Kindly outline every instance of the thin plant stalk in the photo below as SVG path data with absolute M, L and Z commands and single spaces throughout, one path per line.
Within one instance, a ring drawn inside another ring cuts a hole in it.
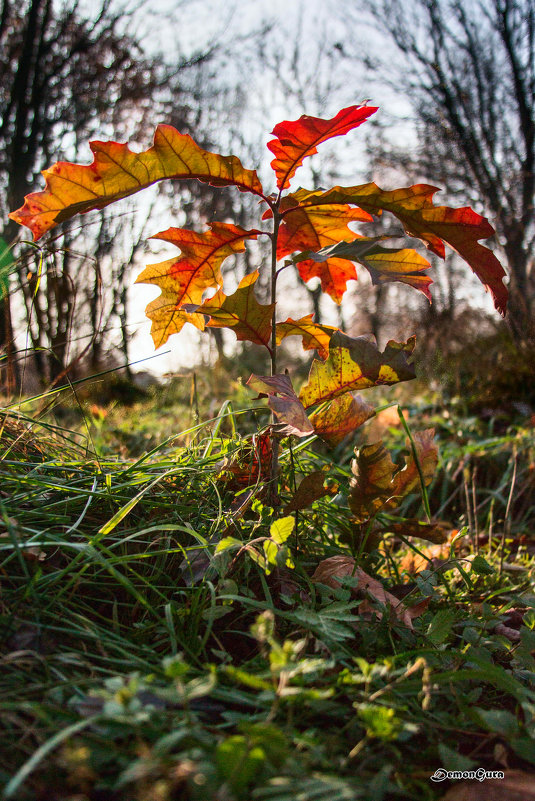
M 277 291 L 277 249 L 278 235 L 281 218 L 278 209 L 278 202 L 272 206 L 273 216 L 273 230 L 271 236 L 271 287 L 270 302 L 276 305 Z M 272 451 L 270 485 L 270 501 L 273 506 L 277 506 L 278 502 L 279 444 L 277 439 L 273 436 L 272 441 Z M 272 321 L 271 346 L 271 375 L 274 376 L 277 372 L 277 349 L 276 326 L 276 306 L 274 307 Z M 276 422 L 274 414 L 272 411 L 272 424 Z

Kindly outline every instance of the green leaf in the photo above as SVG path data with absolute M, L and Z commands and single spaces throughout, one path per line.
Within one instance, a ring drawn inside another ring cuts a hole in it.
M 402 721 L 396 715 L 394 709 L 372 704 L 354 704 L 357 710 L 357 714 L 365 727 L 367 736 L 373 738 L 377 738 L 383 741 L 393 740 L 397 738 L 402 726 Z
M 243 542 L 233 537 L 228 536 L 222 539 L 217 543 L 215 553 L 219 553 L 228 549 L 243 546 Z
M 9 277 L 14 271 L 15 264 L 10 247 L 5 240 L 0 237 L 0 299 L 5 298 L 9 293 Z
M 488 730 L 502 735 L 508 738 L 515 736 L 519 733 L 519 724 L 515 715 L 506 710 L 496 708 L 487 710 L 477 707 L 473 707 L 471 713 L 478 723 Z
M 249 747 L 246 738 L 242 735 L 235 735 L 228 738 L 219 744 L 216 750 L 216 763 L 221 774 L 235 792 L 240 793 L 246 786 L 250 784 L 266 760 L 266 755 L 263 749 L 258 746 Z
M 480 555 L 476 555 L 473 559 L 471 563 L 472 571 L 479 575 L 491 575 L 495 573 L 495 568 L 490 565 L 485 558 Z
M 447 638 L 450 632 L 455 619 L 455 611 L 448 609 L 438 611 L 430 622 L 427 632 L 427 637 L 436 645 L 443 643 Z
M 443 743 L 438 743 L 438 751 L 442 764 L 446 770 L 456 770 L 465 771 L 473 769 L 476 763 L 471 759 L 459 753 Z
M 290 536 L 294 530 L 295 522 L 295 518 L 292 516 L 285 516 L 287 517 L 280 518 L 272 523 L 270 527 L 270 538 L 279 544 L 283 544 Z

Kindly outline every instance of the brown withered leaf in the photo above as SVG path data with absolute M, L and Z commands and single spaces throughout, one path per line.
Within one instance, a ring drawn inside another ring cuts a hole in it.
M 310 416 L 315 432 L 332 447 L 336 446 L 349 434 L 359 428 L 362 424 L 375 415 L 374 407 L 362 399 L 360 395 L 352 393 L 347 393 L 342 396 L 334 399 L 323 409 L 313 412 Z
M 286 506 L 284 512 L 286 514 L 308 507 L 316 500 L 330 493 L 329 489 L 324 487 L 325 475 L 323 471 L 319 470 L 311 473 L 303 478 L 290 502 Z
M 429 485 L 434 475 L 438 460 L 438 446 L 434 441 L 434 429 L 427 429 L 413 434 L 414 445 L 419 465 L 425 485 Z M 420 475 L 412 451 L 406 462 L 406 466 L 396 474 L 394 481 L 395 487 L 394 494 L 402 497 L 420 487 Z M 408 439 L 406 444 L 410 447 Z
M 279 421 L 279 425 L 272 427 L 273 433 L 282 436 L 294 435 L 300 437 L 306 436 L 313 433 L 314 429 L 301 402 L 294 391 L 290 378 L 285 373 L 272 376 L 259 376 L 252 374 L 246 384 L 252 389 L 258 392 L 260 397 L 268 396 L 268 404 Z
M 303 406 L 297 397 L 293 399 L 270 396 L 268 400 L 268 404 L 280 422 L 278 426 L 273 426 L 273 433 L 282 436 L 287 436 L 294 435 L 300 437 L 308 436 L 314 432 L 314 428 L 307 415 Z
M 388 524 L 388 531 L 407 537 L 417 537 L 428 541 L 435 544 L 447 543 L 452 527 L 447 521 L 437 521 L 428 523 L 424 523 L 415 518 L 411 518 L 399 523 Z
M 357 577 L 358 585 L 351 590 L 356 594 L 366 594 L 392 610 L 397 619 L 409 628 L 413 629 L 410 610 L 392 594 L 385 590 L 381 582 L 365 573 L 356 563 L 355 558 L 348 556 L 334 556 L 321 561 L 312 576 L 312 581 L 324 584 L 335 589 L 342 585 L 338 579 L 348 576 Z
M 418 489 L 421 485 L 420 473 L 418 469 L 419 464 L 424 484 L 428 485 L 432 479 L 438 460 L 438 446 L 433 442 L 434 430 L 430 429 L 413 434 L 414 448 L 418 461 L 418 465 L 411 449 L 405 465 L 402 469 L 395 465 L 381 441 L 367 445 L 356 451 L 356 458 L 352 464 L 353 478 L 350 485 L 349 505 L 356 522 L 363 522 L 369 519 L 382 509 L 395 507 L 403 496 Z
M 471 781 L 465 781 L 454 784 L 442 798 L 441 801 L 535 801 L 535 773 L 529 773 L 518 770 L 504 771 L 504 779 L 487 779 L 483 782 L 477 780 Z
M 389 454 L 381 441 L 363 447 L 356 451 L 356 458 L 351 465 L 354 476 L 350 484 L 349 506 L 356 522 L 363 522 L 367 520 L 380 510 L 394 493 L 393 478 L 396 467 Z
M 401 571 L 413 575 L 429 567 L 430 562 L 436 570 L 450 559 L 451 545 L 453 541 L 458 534 L 458 530 L 450 526 L 447 538 L 445 542 L 419 548 L 420 554 L 411 550 L 404 555 L 400 563 L 400 567 Z M 457 553 L 463 549 L 463 538 L 459 538 L 453 545 L 454 552 Z
M 297 398 L 290 377 L 286 374 L 278 374 L 270 376 L 260 376 L 252 374 L 249 378 L 246 383 L 251 389 L 259 393 L 259 397 L 268 396 L 275 394 L 288 398 Z

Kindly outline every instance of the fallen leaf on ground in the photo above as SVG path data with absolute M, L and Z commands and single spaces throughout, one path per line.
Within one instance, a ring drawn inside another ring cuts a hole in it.
M 335 589 L 342 586 L 338 579 L 346 577 L 357 577 L 358 585 L 351 590 L 356 594 L 364 594 L 392 609 L 397 619 L 412 630 L 412 617 L 409 609 L 389 592 L 385 590 L 381 582 L 370 576 L 357 566 L 354 558 L 349 556 L 333 556 L 321 561 L 317 567 L 312 577 L 312 581 L 324 584 Z M 380 617 L 376 609 L 372 610 Z

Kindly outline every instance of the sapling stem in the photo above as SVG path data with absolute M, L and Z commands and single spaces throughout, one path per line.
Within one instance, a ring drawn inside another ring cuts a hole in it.
M 277 247 L 278 235 L 281 218 L 278 209 L 278 203 L 272 207 L 273 213 L 273 230 L 271 238 L 271 291 L 270 302 L 276 305 L 277 281 Z M 272 454 L 270 484 L 270 501 L 274 507 L 278 505 L 278 454 L 279 448 L 277 438 L 272 438 Z M 271 346 L 271 376 L 277 374 L 277 348 L 276 325 L 276 306 L 274 307 L 272 321 Z M 274 414 L 272 411 L 272 424 L 276 422 Z

